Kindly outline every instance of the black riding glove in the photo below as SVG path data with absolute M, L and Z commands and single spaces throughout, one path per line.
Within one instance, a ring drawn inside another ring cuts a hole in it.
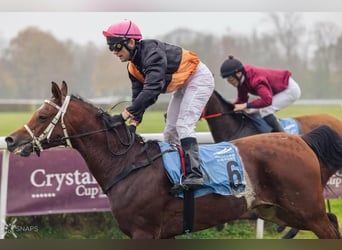
M 135 133 L 136 131 L 136 126 L 134 125 L 130 125 L 129 124 L 128 129 L 131 133 Z
M 113 115 L 115 116 L 111 117 L 110 122 L 111 127 L 113 127 L 123 124 L 125 121 L 121 114 L 117 115 Z

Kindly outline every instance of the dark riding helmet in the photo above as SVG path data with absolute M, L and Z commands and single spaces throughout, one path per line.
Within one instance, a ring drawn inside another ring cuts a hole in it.
M 221 76 L 222 78 L 226 78 L 230 76 L 235 76 L 236 73 L 244 70 L 243 65 L 240 61 L 236 59 L 231 55 L 230 55 L 227 60 L 225 60 L 221 66 L 220 70 Z

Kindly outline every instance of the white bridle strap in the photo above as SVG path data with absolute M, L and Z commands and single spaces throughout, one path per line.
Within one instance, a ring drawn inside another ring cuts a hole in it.
M 64 121 L 64 114 L 65 114 L 70 101 L 70 96 L 66 96 L 62 106 L 61 107 L 54 103 L 49 100 L 45 100 L 45 104 L 46 103 L 58 109 L 58 113 L 55 116 L 51 122 L 46 128 L 44 131 L 38 138 L 34 136 L 34 135 L 30 128 L 26 125 L 24 125 L 24 126 L 27 131 L 31 136 L 33 138 L 34 144 L 38 146 L 41 152 L 43 150 L 41 143 L 44 139 L 48 139 L 46 140 L 49 141 L 51 135 L 59 119 L 61 119 L 61 124 L 64 135 L 66 139 L 67 146 L 72 148 L 72 145 L 70 139 L 68 138 L 68 134 Z
M 38 146 L 40 151 L 43 151 L 43 149 L 40 142 L 37 137 L 35 137 L 33 133 L 29 127 L 25 124 L 24 126 L 25 128 L 32 138 L 34 143 L 34 145 Z

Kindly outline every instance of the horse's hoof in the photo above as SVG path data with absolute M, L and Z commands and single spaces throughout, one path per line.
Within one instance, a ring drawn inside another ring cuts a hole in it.
M 286 227 L 287 226 L 281 225 L 280 224 L 277 228 L 277 232 L 279 233 L 284 231 Z

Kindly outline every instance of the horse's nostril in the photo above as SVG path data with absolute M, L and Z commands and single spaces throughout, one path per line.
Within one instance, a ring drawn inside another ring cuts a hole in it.
M 5 143 L 6 141 L 7 145 L 12 145 L 14 143 L 14 139 L 13 138 L 8 136 L 8 137 L 5 138 Z

